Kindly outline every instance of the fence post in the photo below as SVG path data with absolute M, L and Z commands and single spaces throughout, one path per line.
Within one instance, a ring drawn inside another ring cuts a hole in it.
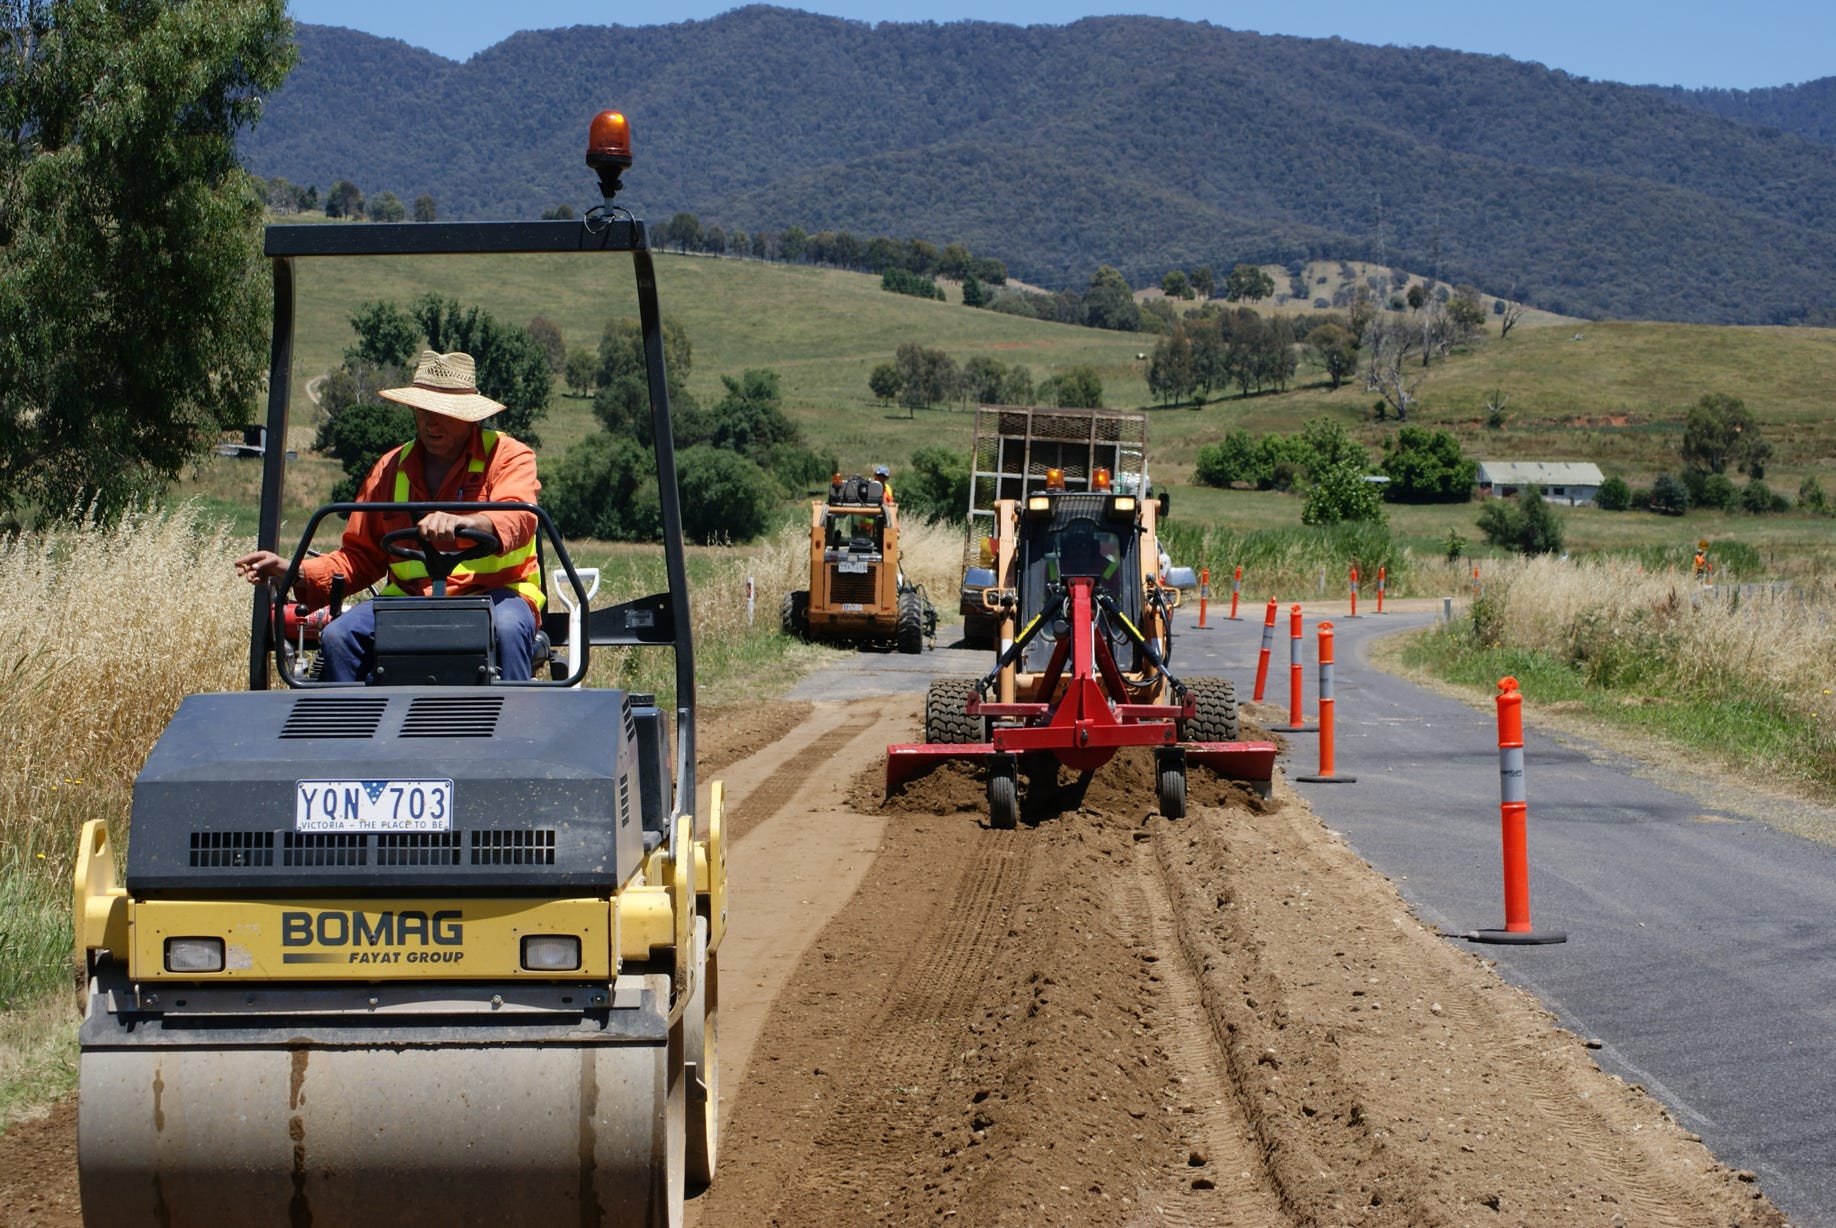
M 1319 769 L 1317 774 L 1297 777 L 1298 781 L 1312 783 L 1353 783 L 1357 777 L 1335 773 L 1335 701 L 1333 680 L 1334 658 L 1334 634 L 1332 622 L 1324 621 L 1318 625 L 1318 716 L 1320 739 Z
M 1537 932 L 1531 927 L 1528 876 L 1526 820 L 1527 814 L 1524 767 L 1521 707 L 1522 697 L 1513 676 L 1499 680 L 1497 703 L 1501 801 L 1500 806 L 1503 855 L 1503 879 L 1506 922 L 1503 930 L 1481 930 L 1464 935 L 1471 942 L 1536 945 L 1566 942 L 1564 932 Z

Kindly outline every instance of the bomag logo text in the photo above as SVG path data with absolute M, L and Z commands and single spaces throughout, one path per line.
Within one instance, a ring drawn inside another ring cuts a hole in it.
M 318 948 L 317 952 L 284 955 L 285 962 L 346 962 L 354 964 L 420 963 L 459 963 L 463 956 L 463 914 L 458 910 L 443 910 L 430 913 L 418 910 L 385 910 L 378 912 L 326 910 L 322 911 L 287 911 L 282 913 L 282 946 L 290 948 Z

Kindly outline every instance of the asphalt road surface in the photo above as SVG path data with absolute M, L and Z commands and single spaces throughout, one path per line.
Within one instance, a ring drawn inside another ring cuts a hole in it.
M 1757 1172 L 1766 1191 L 1797 1226 L 1836 1227 L 1836 848 L 1793 831 L 1836 834 L 1836 814 L 1777 803 L 1691 776 L 1660 778 L 1639 760 L 1539 727 L 1534 703 L 1523 707 L 1532 927 L 1568 935 L 1563 945 L 1479 947 L 1507 978 L 1533 992 L 1577 1035 L 1600 1040 L 1600 1065 L 1655 1094 L 1727 1164 Z M 1441 604 L 1350 619 L 1344 601 L 1304 608 L 1303 714 L 1310 723 L 1317 712 L 1317 621 L 1334 624 L 1335 772 L 1355 782 L 1295 784 L 1314 811 L 1396 884 L 1424 920 L 1450 936 L 1504 927 L 1496 713 L 1399 680 L 1371 666 L 1365 648 L 1377 637 L 1440 619 Z M 1249 701 L 1262 637 L 1263 606 L 1232 623 L 1215 606 L 1203 631 L 1190 607 L 1176 618 L 1174 673 L 1216 673 L 1236 680 L 1240 701 Z M 1264 698 L 1287 724 L 1290 701 L 1288 606 L 1282 605 Z M 1290 779 L 1319 772 L 1317 734 L 1296 733 L 1282 765 Z

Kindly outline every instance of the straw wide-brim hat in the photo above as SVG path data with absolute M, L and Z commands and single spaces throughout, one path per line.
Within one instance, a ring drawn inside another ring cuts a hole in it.
M 424 349 L 418 358 L 411 386 L 381 390 L 377 394 L 390 401 L 469 422 L 479 421 L 503 410 L 502 404 L 479 393 L 476 388 L 474 359 L 464 351 L 441 354 Z

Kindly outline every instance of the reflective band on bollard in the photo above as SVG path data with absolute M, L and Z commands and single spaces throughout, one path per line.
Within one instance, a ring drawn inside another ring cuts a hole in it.
M 1296 777 L 1297 781 L 1311 783 L 1353 783 L 1357 777 L 1335 773 L 1334 756 L 1335 752 L 1334 727 L 1336 705 L 1333 686 L 1334 652 L 1333 646 L 1334 634 L 1332 622 L 1321 622 L 1318 627 L 1319 657 L 1318 669 L 1319 687 L 1318 701 L 1319 713 L 1320 751 L 1318 774 Z
M 1302 642 L 1303 638 L 1302 621 L 1302 608 L 1298 603 L 1290 607 L 1290 674 L 1291 688 L 1290 725 L 1284 728 L 1289 733 L 1317 732 L 1317 726 L 1305 724 L 1302 708 Z
M 1503 872 L 1506 923 L 1503 930 L 1482 930 L 1465 935 L 1466 940 L 1478 942 L 1535 945 L 1564 943 L 1567 935 L 1559 932 L 1538 933 L 1531 927 L 1527 855 L 1527 810 L 1521 710 L 1522 697 L 1514 677 L 1501 678 L 1497 700 Z
M 1268 603 L 1253 695 L 1254 702 L 1262 702 L 1264 698 L 1266 681 L 1272 652 L 1278 607 L 1276 598 L 1271 597 Z

